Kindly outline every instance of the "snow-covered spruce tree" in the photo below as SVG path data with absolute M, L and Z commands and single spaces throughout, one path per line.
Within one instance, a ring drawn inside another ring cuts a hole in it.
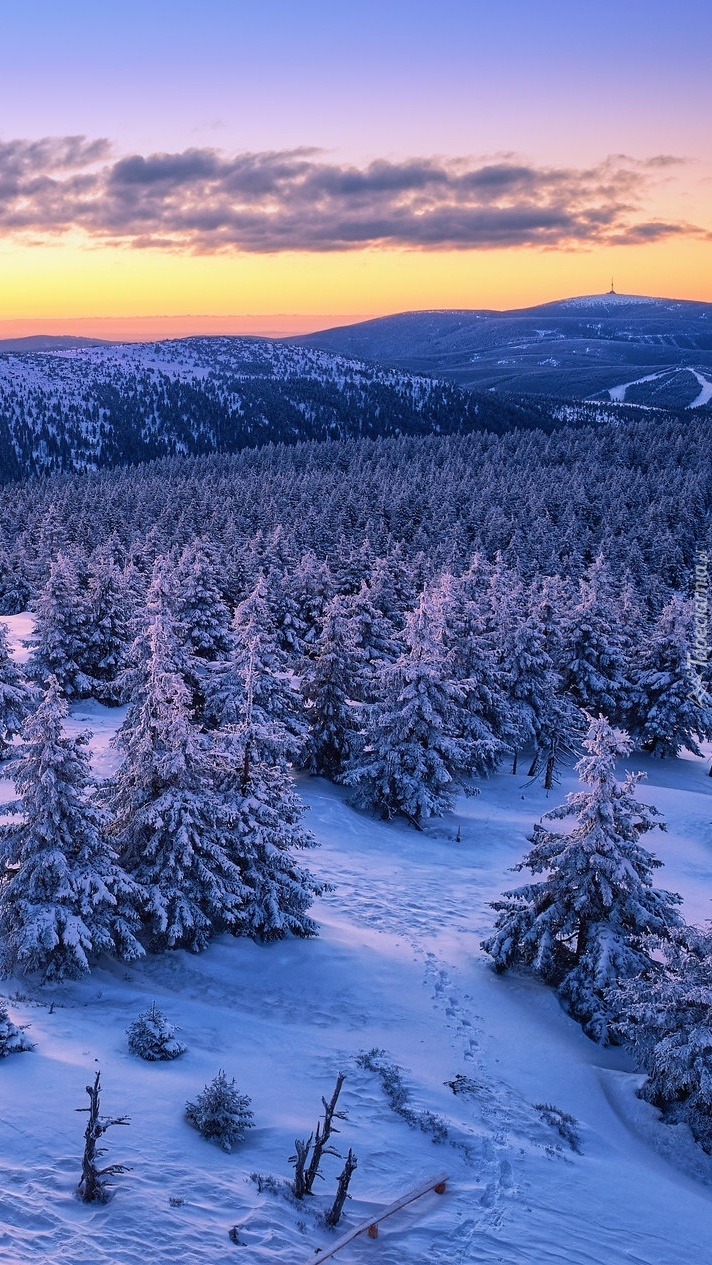
M 625 723 L 628 709 L 630 685 L 627 679 L 625 645 L 617 617 L 613 581 L 600 559 L 587 577 L 580 581 L 579 602 L 565 613 L 563 628 L 564 637 L 563 658 L 563 686 L 577 706 L 593 715 L 604 714 L 611 723 Z
M 151 946 L 159 949 L 184 947 L 194 951 L 204 948 L 214 930 L 235 929 L 244 907 L 244 885 L 238 868 L 228 854 L 218 825 L 222 809 L 215 792 L 215 768 L 210 736 L 201 734 L 191 722 L 188 687 L 175 669 L 176 647 L 167 612 L 158 611 L 148 635 L 150 653 L 136 704 L 131 707 L 115 741 L 124 758 L 116 775 L 104 790 L 104 798 L 111 816 L 111 832 L 126 869 L 146 893 L 144 912 Z
M 449 674 L 460 686 L 464 696 L 461 713 L 462 737 L 469 746 L 468 763 L 473 774 L 486 775 L 494 771 L 502 759 L 511 736 L 507 699 L 504 692 L 502 676 L 482 608 L 468 593 L 468 583 L 447 573 L 440 578 L 433 592 L 433 600 L 442 621 L 442 637 Z
M 247 710 L 245 722 L 221 737 L 221 752 L 218 759 L 218 785 L 222 802 L 220 821 L 224 846 L 241 876 L 243 902 L 230 928 L 235 934 L 248 936 L 260 942 L 271 942 L 288 936 L 309 937 L 317 934 L 317 925 L 308 913 L 314 898 L 326 889 L 297 861 L 297 853 L 317 846 L 316 841 L 303 824 L 304 806 L 298 798 L 292 779 L 282 763 L 270 764 L 260 754 L 264 739 L 264 727 L 254 728 Z
M 691 614 L 689 604 L 676 596 L 662 611 L 648 638 L 637 650 L 631 672 L 632 696 L 630 711 L 630 733 L 635 743 L 656 756 L 676 756 L 683 748 L 700 755 L 699 740 L 712 738 L 712 701 L 697 677 L 692 665 Z
M 204 682 L 205 716 L 212 724 L 222 727 L 242 724 L 249 709 L 254 745 L 258 755 L 271 763 L 288 762 L 299 763 L 302 759 L 306 729 L 302 699 L 288 667 L 286 658 L 280 647 L 268 603 L 264 578 L 260 577 L 255 588 L 248 598 L 237 607 L 232 626 L 233 644 L 229 659 L 207 675 Z
M 122 575 L 109 549 L 96 550 L 89 563 L 88 624 L 86 655 L 86 670 L 94 697 L 106 704 L 117 703 L 119 695 L 119 679 L 124 666 L 130 639 L 129 629 L 133 613 Z
M 312 773 L 338 782 L 357 745 L 357 727 L 354 707 L 351 701 L 351 684 L 355 677 L 358 654 L 354 640 L 353 629 L 343 598 L 337 596 L 328 604 L 322 631 L 316 643 L 314 659 L 309 663 L 302 681 L 302 692 L 307 705 L 307 720 L 309 727 L 306 746 L 305 763 Z
M 35 1047 L 34 1043 L 25 1035 L 25 1026 L 18 1026 L 10 1019 L 5 1002 L 0 999 L 0 1059 L 15 1053 L 32 1051 Z
M 712 1154 L 712 929 L 687 928 L 677 943 L 666 952 L 666 964 L 655 963 L 654 968 L 623 986 L 616 999 L 622 1014 L 621 1029 L 648 1075 L 639 1095 L 660 1109 L 670 1122 L 685 1122 L 707 1152 Z
M 169 1061 L 178 1057 L 186 1051 L 187 1046 L 179 1041 L 175 1034 L 177 1030 L 156 1007 L 154 1002 L 149 1010 L 140 1013 L 127 1030 L 128 1047 L 132 1053 L 147 1061 Z
M 20 732 L 23 723 L 31 711 L 33 703 L 33 692 L 20 669 L 14 661 L 10 653 L 5 625 L 0 624 L 0 761 L 7 756 L 11 740 Z
M 562 689 L 561 679 L 547 650 L 545 631 L 538 610 L 533 610 L 519 622 L 515 620 L 503 636 L 502 671 L 509 701 L 508 727 L 514 752 L 513 772 L 517 770 L 517 752 L 532 744 L 535 753 L 527 776 L 534 777 L 541 776 L 545 789 L 550 790 L 556 782 L 559 766 L 572 752 L 584 728 L 582 715 Z
M 185 547 L 171 579 L 171 608 L 178 640 L 190 656 L 209 662 L 224 658 L 230 647 L 230 612 L 223 598 L 216 578 L 217 568 L 215 559 L 205 542 L 196 541 Z
M 378 607 L 379 594 L 374 592 L 365 580 L 357 592 L 344 599 L 344 613 L 350 625 L 350 636 L 355 648 L 355 671 L 350 689 L 354 699 L 361 702 L 374 702 L 378 689 L 378 675 L 384 663 L 393 662 L 403 652 L 404 646 L 394 624 Z
M 90 633 L 89 611 L 86 593 L 81 585 L 74 561 L 67 555 L 60 553 L 52 563 L 48 579 L 37 601 L 35 639 L 27 665 L 28 676 L 45 685 L 53 676 L 69 700 L 90 696 L 91 682 L 85 670 L 90 656 L 88 649 Z
M 235 1143 L 243 1140 L 247 1131 L 254 1126 L 254 1117 L 249 1096 L 240 1093 L 236 1088 L 235 1078 L 229 1081 L 222 1068 L 216 1076 L 197 1097 L 195 1101 L 186 1103 L 185 1116 L 189 1123 L 205 1138 L 216 1142 L 224 1152 L 231 1152 Z
M 578 818 L 570 834 L 555 832 L 538 823 L 532 837 L 533 847 L 517 867 L 545 877 L 506 894 L 492 906 L 498 913 L 494 933 L 483 944 L 499 971 L 521 964 L 558 989 L 559 995 L 590 1038 L 604 1043 L 612 1038 L 614 1011 L 607 991 L 621 982 L 651 968 L 651 953 L 671 940 L 681 920 L 676 908 L 681 897 L 654 887 L 651 873 L 662 864 L 638 842 L 642 833 L 662 823 L 658 811 L 635 800 L 634 791 L 641 774 L 628 774 L 623 783 L 616 782 L 616 760 L 629 754 L 632 745 L 602 718 L 592 721 L 584 744 L 586 754 L 575 767 L 588 789 L 569 794 L 565 805 L 546 814 L 545 819 Z
M 0 548 L 0 613 L 9 615 L 19 613 L 26 608 L 30 595 L 30 586 L 20 567 L 18 557 L 11 554 L 4 548 Z
M 68 709 L 57 682 L 50 677 L 48 692 L 35 713 L 26 722 L 12 771 L 19 800 L 12 808 L 23 815 L 20 824 L 3 827 L 2 846 L 10 873 L 0 889 L 0 954 L 5 971 L 39 972 L 45 981 L 79 977 L 89 971 L 91 960 L 104 951 L 130 961 L 144 953 L 136 937 L 139 921 L 136 910 L 142 894 L 123 870 L 105 838 L 103 816 L 90 789 L 92 781 L 87 746 L 90 735 L 85 733 L 71 739 L 62 733 Z
M 416 610 L 408 617 L 405 636 L 409 649 L 393 664 L 384 665 L 380 673 L 380 700 L 362 708 L 364 742 L 343 780 L 354 788 L 354 802 L 359 806 L 375 808 L 385 821 L 401 814 L 418 828 L 423 818 L 442 815 L 452 804 L 457 787 L 465 783 L 471 771 L 471 745 L 462 737 L 464 696 L 462 687 L 451 679 L 442 642 L 440 620 L 429 594 L 423 594 Z

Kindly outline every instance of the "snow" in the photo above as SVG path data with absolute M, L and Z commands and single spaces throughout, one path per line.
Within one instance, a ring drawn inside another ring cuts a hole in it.
M 613 387 L 608 389 L 609 396 L 612 401 L 624 402 L 625 400 L 627 389 L 632 386 L 653 381 L 665 376 L 668 371 L 666 370 L 661 372 L 651 374 Z
M 712 400 L 712 380 L 696 370 L 686 366 L 675 370 L 680 373 L 688 372 L 696 379 L 701 389 L 699 393 L 686 407 L 691 408 L 697 408 L 707 404 Z M 611 401 L 625 402 L 627 391 L 629 387 L 654 381 L 664 377 L 672 371 L 668 369 L 642 377 L 607 389 Z
M 712 399 L 712 380 L 696 370 L 690 370 L 700 386 L 701 390 L 689 406 L 691 408 L 697 408 L 709 403 Z
M 14 615 L 0 615 L 0 622 L 7 628 L 9 649 L 18 663 L 25 663 L 29 657 L 30 649 L 25 643 L 33 635 L 35 626 L 35 618 L 29 611 Z
M 377 1258 L 380 1265 L 463 1265 L 470 1260 L 502 1265 L 615 1265 L 688 1265 L 708 1259 L 712 1214 L 712 1163 L 679 1126 L 669 1127 L 634 1093 L 640 1081 L 623 1052 L 595 1046 L 563 1012 L 551 991 L 529 978 L 494 975 L 478 944 L 494 923 L 488 903 L 510 885 L 533 823 L 578 784 L 571 770 L 551 795 L 505 772 L 483 783 L 479 797 L 457 800 L 455 811 L 420 834 L 405 824 L 382 823 L 349 807 L 346 793 L 319 779 L 299 778 L 320 849 L 308 857 L 311 870 L 336 886 L 314 906 L 321 937 L 262 946 L 224 935 L 200 955 L 172 951 L 126 967 L 106 960 L 88 980 L 42 988 L 6 980 L 0 988 L 15 1023 L 29 1023 L 36 1050 L 0 1062 L 0 1260 L 17 1265 L 209 1265 L 234 1259 L 249 1265 L 303 1265 L 331 1238 L 317 1220 L 333 1198 L 341 1161 L 327 1159 L 316 1199 L 299 1208 L 248 1181 L 251 1172 L 289 1178 L 295 1137 L 308 1136 L 340 1069 L 347 1074 L 341 1104 L 349 1111 L 336 1142 L 343 1151 L 352 1146 L 359 1160 L 340 1234 L 442 1169 L 450 1175 L 446 1195 L 425 1197 L 383 1224 L 377 1246 L 359 1239 L 342 1252 L 344 1265 Z M 667 862 L 658 882 L 683 893 L 687 917 L 705 920 L 711 911 L 712 783 L 700 758 L 665 761 L 629 758 L 627 767 L 644 767 L 650 776 L 639 797 L 663 810 L 670 828 L 647 843 Z M 80 1205 L 72 1196 L 79 1176 L 85 1083 L 101 1069 L 104 1112 L 131 1115 L 131 1126 L 108 1131 L 106 1161 L 130 1164 L 107 1207 Z M 181 1113 L 221 1068 L 252 1101 L 256 1126 L 229 1156 L 198 1136 Z M 414 1111 L 443 1116 L 450 1138 L 439 1145 L 391 1111 L 376 1075 L 356 1065 L 357 1054 L 375 1047 L 401 1068 Z M 129 1054 L 124 1030 L 154 999 L 189 1050 L 171 1063 L 147 1063 Z M 117 756 L 109 745 L 123 712 L 87 701 L 72 708 L 71 727 L 93 729 L 96 772 L 106 776 Z M 577 1118 L 582 1154 L 573 1153 L 534 1107 L 545 1102 Z M 445 1083 L 459 1074 L 470 1078 L 472 1093 L 455 1095 Z M 6 619 L 13 631 L 31 626 L 17 616 Z M 226 1236 L 235 1225 L 241 1249 Z

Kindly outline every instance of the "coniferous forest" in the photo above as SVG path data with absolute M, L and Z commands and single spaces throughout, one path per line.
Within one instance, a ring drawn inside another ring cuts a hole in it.
M 480 943 L 496 974 L 541 981 L 592 1042 L 622 1051 L 641 1075 L 641 1099 L 689 1130 L 702 1154 L 712 1152 L 707 1013 L 712 955 L 706 923 L 688 924 L 679 894 L 660 885 L 653 837 L 667 822 L 636 787 L 644 774 L 624 771 L 630 757 L 668 763 L 701 753 L 712 734 L 706 667 L 693 661 L 696 567 L 709 548 L 712 477 L 709 418 L 698 416 L 539 429 L 282 444 L 7 483 L 0 513 L 0 732 L 5 777 L 15 790 L 1 828 L 0 957 L 5 977 L 41 991 L 185 951 L 195 956 L 230 937 L 260 946 L 320 938 L 319 911 L 339 880 L 322 861 L 306 807 L 312 777 L 333 785 L 353 820 L 396 825 L 406 853 L 504 777 L 515 800 L 544 795 L 544 809 L 514 867 L 523 874 L 490 900 Z M 222 1070 L 186 1108 L 185 1121 L 226 1151 L 243 1144 L 254 1121 L 249 1099 Z M 154 999 L 128 1029 L 130 1052 L 153 1062 L 182 1061 L 188 1047 Z M 436 1140 L 449 1135 L 439 1117 L 415 1114 L 397 1069 L 376 1047 L 358 1065 L 379 1076 L 395 1113 Z M 93 771 L 91 734 L 71 722 L 89 703 L 111 717 L 112 769 L 103 777 Z M 31 1052 L 36 1047 L 6 1009 L 0 1015 L 0 1053 Z M 89 1147 L 79 1189 L 82 1199 L 110 1197 Z M 539 1115 L 579 1146 L 574 1119 L 546 1104 Z M 101 1117 L 98 1079 L 89 1091 L 89 1130 L 129 1121 Z M 299 1200 L 312 1142 L 296 1143 L 294 1196 Z M 8 638 L 17 617 L 30 620 L 22 654 Z M 338 1218 L 357 1162 L 351 1150 L 337 1200 Z M 468 1076 L 458 1072 L 452 1093 L 475 1094 Z M 577 773 L 580 787 L 564 795 L 559 785 Z

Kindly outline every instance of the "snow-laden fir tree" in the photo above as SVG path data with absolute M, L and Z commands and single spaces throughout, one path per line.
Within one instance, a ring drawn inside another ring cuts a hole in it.
M 12 657 L 9 649 L 7 632 L 4 625 L 0 623 L 0 761 L 7 756 L 11 741 L 20 731 L 23 723 L 31 711 L 34 699 L 33 692 L 20 669 Z
M 357 744 L 357 722 L 352 697 L 352 683 L 357 673 L 358 653 L 353 636 L 353 625 L 343 598 L 337 596 L 328 604 L 322 631 L 316 643 L 314 658 L 307 666 L 302 683 L 302 692 L 307 705 L 307 720 L 309 727 L 306 745 L 305 762 L 311 773 L 339 782 Z
M 117 703 L 119 695 L 119 679 L 124 666 L 130 639 L 130 629 L 133 613 L 124 580 L 110 548 L 106 547 L 95 552 L 89 560 L 88 621 L 86 656 L 86 669 L 93 695 L 104 704 Z
M 215 789 L 215 768 L 210 736 L 201 734 L 191 722 L 189 692 L 175 665 L 178 653 L 168 614 L 158 610 L 148 635 L 149 653 L 136 704 L 131 706 L 115 742 L 124 757 L 117 773 L 103 793 L 111 818 L 111 832 L 125 867 L 146 893 L 144 910 L 150 944 L 158 949 L 183 947 L 196 951 L 205 947 L 213 931 L 236 927 L 244 904 L 244 885 L 238 868 L 227 852 L 220 825 L 221 809 Z
M 53 676 L 69 700 L 90 696 L 91 682 L 86 670 L 89 659 L 90 621 L 86 591 L 82 586 L 73 557 L 59 553 L 52 563 L 49 576 L 37 602 L 35 638 L 27 665 L 28 676 L 45 685 Z
M 204 541 L 198 540 L 188 545 L 181 555 L 170 581 L 170 601 L 176 635 L 186 652 L 192 657 L 209 662 L 224 658 L 230 647 L 230 612 L 224 600 L 216 579 L 217 567 L 215 556 Z
M 378 606 L 379 594 L 374 592 L 365 580 L 357 591 L 344 599 L 344 613 L 350 624 L 350 636 L 355 648 L 354 677 L 350 688 L 353 699 L 363 702 L 374 702 L 377 693 L 379 673 L 385 662 L 394 662 L 403 651 L 403 642 L 394 625 Z
M 221 1149 L 229 1153 L 237 1142 L 242 1141 L 247 1131 L 254 1126 L 254 1117 L 249 1096 L 238 1092 L 234 1077 L 229 1082 L 225 1073 L 222 1069 L 197 1097 L 195 1101 L 186 1103 L 185 1116 L 189 1123 L 205 1138 L 216 1142 Z
M 27 606 L 31 591 L 30 586 L 20 567 L 20 560 L 16 555 L 0 547 L 0 614 L 12 615 L 23 611 Z
M 419 828 L 422 820 L 450 809 L 459 786 L 465 783 L 472 770 L 470 742 L 462 737 L 464 692 L 460 684 L 451 680 L 442 639 L 442 625 L 430 594 L 423 594 L 417 608 L 408 617 L 405 634 L 408 650 L 393 664 L 387 664 L 381 669 L 379 700 L 362 708 L 364 743 L 343 779 L 354 788 L 354 803 L 374 808 L 385 821 L 401 814 Z
M 241 876 L 243 901 L 231 927 L 234 934 L 245 935 L 261 942 L 271 942 L 288 936 L 309 937 L 317 934 L 317 925 L 308 913 L 315 896 L 326 890 L 297 859 L 300 852 L 316 847 L 316 841 L 303 824 L 305 808 L 283 763 L 270 763 L 264 758 L 265 730 L 263 725 L 256 726 L 251 722 L 249 685 L 243 722 L 221 737 L 221 749 L 218 758 L 218 785 L 222 798 L 221 824 L 226 847 Z
M 630 753 L 631 744 L 602 718 L 592 721 L 584 744 L 586 754 L 575 767 L 587 789 L 569 794 L 565 805 L 546 814 L 544 820 L 560 820 L 574 815 L 576 823 L 569 833 L 556 832 L 539 823 L 534 829 L 531 850 L 516 868 L 544 876 L 508 893 L 492 905 L 498 914 L 494 933 L 483 944 L 499 972 L 521 964 L 529 967 L 546 982 L 554 985 L 570 1011 L 591 1038 L 602 1043 L 611 1039 L 614 1013 L 608 991 L 620 982 L 651 968 L 651 954 L 670 941 L 681 922 L 677 909 L 681 897 L 655 887 L 651 877 L 661 862 L 639 844 L 641 834 L 662 823 L 658 811 L 635 800 L 635 788 L 642 774 L 628 774 L 621 784 L 616 779 L 616 761 Z
M 176 1028 L 157 1007 L 153 1002 L 150 1009 L 140 1013 L 127 1030 L 128 1047 L 132 1053 L 147 1061 L 171 1061 L 187 1051 L 187 1046 L 176 1037 Z
M 533 757 L 528 773 L 530 777 L 541 776 L 546 790 L 552 789 L 560 766 L 573 750 L 583 730 L 583 718 L 571 699 L 563 690 L 561 678 L 547 649 L 545 628 L 540 611 L 536 608 L 519 618 L 513 613 L 512 622 L 501 633 L 501 668 L 508 699 L 508 728 L 511 735 L 510 742 L 514 752 L 513 773 L 517 770 L 518 751 L 533 746 Z
M 667 951 L 665 966 L 657 961 L 652 969 L 627 984 L 616 999 L 624 1017 L 620 1027 L 649 1075 L 639 1094 L 661 1110 L 670 1123 L 685 1122 L 706 1151 L 712 1154 L 712 930 L 688 928 L 681 940 Z
M 312 550 L 303 555 L 294 570 L 284 577 L 282 586 L 299 616 L 300 622 L 300 648 L 303 655 L 312 656 L 323 627 L 326 609 L 333 594 L 333 580 L 327 563 L 318 559 Z
M 25 1026 L 18 1026 L 10 1019 L 7 1008 L 6 1003 L 0 998 L 0 1059 L 16 1053 L 32 1051 L 35 1047 L 34 1043 L 25 1035 Z
M 226 662 L 215 667 L 204 680 L 205 717 L 220 728 L 243 723 L 249 705 L 254 741 L 258 754 L 271 763 L 288 762 L 299 763 L 302 758 L 306 728 L 302 698 L 280 646 L 268 602 L 267 588 L 264 577 L 260 577 L 253 591 L 236 609 L 232 625 L 232 650 Z
M 495 771 L 505 752 L 511 735 L 507 699 L 504 692 L 502 676 L 481 605 L 469 595 L 467 582 L 446 573 L 439 580 L 433 592 L 433 600 L 442 622 L 442 637 L 447 672 L 461 688 L 463 698 L 461 712 L 461 735 L 469 748 L 468 764 L 472 774 L 485 775 Z
M 635 743 L 656 756 L 676 756 L 684 748 L 700 756 L 699 741 L 712 738 L 712 700 L 692 663 L 691 612 L 689 604 L 679 597 L 674 597 L 661 613 L 648 637 L 636 651 L 631 672 L 630 733 Z
M 20 823 L 2 827 L 2 847 L 9 873 L 0 889 L 0 953 L 5 971 L 39 972 L 44 980 L 75 978 L 89 971 L 91 961 L 104 951 L 129 961 L 144 953 L 137 939 L 140 891 L 124 871 L 106 840 L 104 819 L 93 795 L 87 733 L 69 738 L 62 732 L 68 709 L 56 680 L 50 678 L 47 694 L 34 714 L 27 720 L 12 769 L 18 800 L 12 809 L 22 815 Z
M 578 603 L 566 612 L 563 624 L 564 644 L 563 686 L 578 707 L 593 715 L 603 714 L 613 723 L 624 723 L 627 714 L 630 686 L 627 679 L 625 648 L 616 610 L 616 595 L 613 590 L 613 581 L 604 563 L 599 559 L 585 579 L 580 581 Z

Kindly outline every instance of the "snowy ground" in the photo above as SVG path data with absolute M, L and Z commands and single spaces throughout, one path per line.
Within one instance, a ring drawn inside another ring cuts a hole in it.
M 42 989 L 7 980 L 1 986 L 16 1020 L 30 1023 L 37 1050 L 0 1063 L 0 1262 L 64 1265 L 216 1265 L 224 1263 L 304 1265 L 330 1237 L 317 1218 L 331 1200 L 340 1162 L 325 1161 L 326 1182 L 308 1206 L 298 1207 L 248 1181 L 251 1172 L 288 1178 L 294 1137 L 308 1135 L 340 1069 L 347 1075 L 342 1100 L 349 1113 L 338 1142 L 359 1157 L 343 1229 L 444 1169 L 451 1176 L 445 1196 L 429 1195 L 384 1224 L 377 1243 L 359 1238 L 338 1257 L 346 1265 L 462 1265 L 474 1261 L 510 1265 L 703 1265 L 712 1229 L 712 1161 L 634 1095 L 639 1081 L 620 1051 L 603 1051 L 586 1039 L 545 988 L 515 976 L 496 978 L 477 946 L 492 922 L 487 903 L 516 878 L 507 871 L 523 853 L 532 823 L 576 782 L 572 774 L 551 799 L 503 773 L 426 834 L 375 821 L 348 808 L 344 793 L 317 779 L 300 783 L 321 848 L 309 859 L 313 868 L 337 886 L 317 906 L 321 938 L 262 947 L 223 936 L 204 954 L 169 953 L 129 967 L 107 963 L 86 982 Z M 646 765 L 651 776 L 642 796 L 665 812 L 671 828 L 654 845 L 667 864 L 659 881 L 684 893 L 689 918 L 707 919 L 712 885 L 712 784 L 700 759 Z M 130 1164 L 107 1207 L 86 1208 L 72 1197 L 79 1173 L 85 1085 L 100 1068 L 106 1113 L 132 1115 L 131 1127 L 108 1132 L 108 1158 Z M 232 1156 L 195 1135 L 182 1118 L 182 1108 L 222 1066 L 253 1099 L 257 1127 Z M 128 1055 L 124 1034 L 128 1022 L 153 999 L 180 1028 L 189 1052 L 175 1063 L 150 1065 Z M 448 1139 L 437 1144 L 391 1111 L 376 1074 L 355 1066 L 357 1054 L 378 1046 L 401 1068 L 416 1113 L 433 1112 L 447 1123 Z M 71 724 L 93 728 L 98 772 L 107 773 L 114 757 L 107 741 L 121 714 L 87 703 L 75 709 Z M 582 1154 L 573 1153 L 533 1106 L 543 1102 L 569 1112 L 579 1121 Z M 446 1083 L 460 1074 L 472 1082 L 468 1095 L 454 1095 Z M 236 1224 L 240 1247 L 227 1238 Z

